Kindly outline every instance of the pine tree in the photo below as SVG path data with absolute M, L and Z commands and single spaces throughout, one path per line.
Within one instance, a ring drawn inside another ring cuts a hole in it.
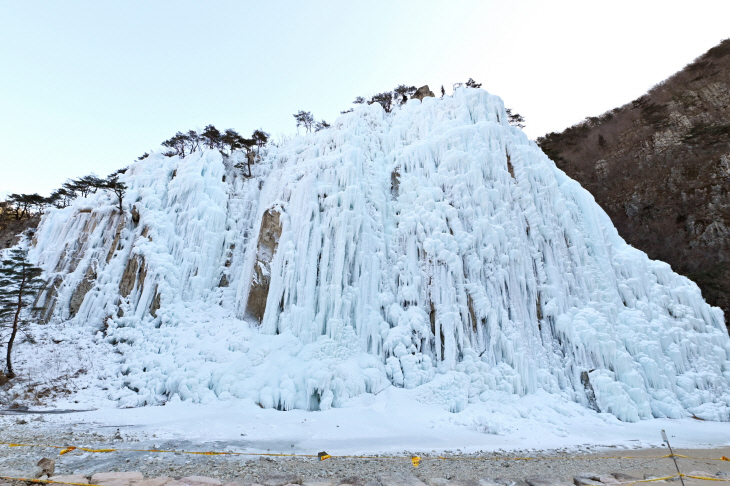
M 268 142 L 270 135 L 269 133 L 265 132 L 261 129 L 258 129 L 253 132 L 252 137 L 257 147 L 257 156 L 260 156 L 260 151 Z M 311 112 L 309 115 L 311 116 Z
M 12 350 L 18 333 L 22 333 L 32 342 L 32 337 L 28 331 L 30 323 L 23 309 L 31 305 L 40 290 L 44 287 L 45 283 L 40 277 L 41 269 L 29 264 L 26 249 L 11 249 L 7 258 L 0 262 L 0 330 L 9 330 L 9 335 L 7 343 L 6 361 L 7 377 L 11 379 L 16 377 L 12 366 Z
M 515 113 L 513 114 L 511 109 L 507 108 L 505 110 L 508 117 L 508 123 L 521 129 L 525 127 L 525 118 L 520 115 L 521 114 Z
M 207 145 L 209 149 L 220 148 L 222 144 L 222 136 L 219 130 L 211 124 L 206 126 L 203 132 L 200 136 L 202 140 L 204 145 Z
M 412 96 L 418 89 L 414 86 L 399 85 L 399 86 L 395 88 L 393 92 L 400 105 L 402 105 L 406 103 L 409 96 Z
M 221 137 L 221 147 L 228 146 L 230 154 L 231 153 L 236 150 L 239 150 L 244 147 L 244 139 L 238 132 L 233 129 L 226 129 Z
M 118 202 L 118 206 L 120 213 L 124 213 L 123 204 L 123 198 L 126 192 L 127 188 L 126 184 L 119 181 L 119 175 L 127 169 L 120 169 L 120 170 L 112 174 L 105 180 L 103 182 L 102 188 L 108 190 L 112 192 L 116 195 Z
M 321 130 L 326 129 L 331 127 L 331 125 L 324 120 L 321 120 L 315 124 L 315 132 L 317 132 Z
M 307 112 L 300 110 L 299 112 L 293 115 L 297 123 L 297 128 L 300 126 L 305 126 L 306 132 L 310 132 L 314 124 L 314 118 L 311 112 Z
M 379 103 L 387 113 L 390 113 L 392 109 L 393 96 L 393 92 L 384 92 L 375 95 L 367 104 Z

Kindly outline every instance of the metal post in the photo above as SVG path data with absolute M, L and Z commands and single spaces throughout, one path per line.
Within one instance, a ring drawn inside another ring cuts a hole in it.
M 670 456 L 671 456 L 673 460 L 679 476 L 682 486 L 685 486 L 683 479 L 683 477 L 681 473 L 677 463 L 676 458 L 673 453 L 673 451 L 667 437 L 665 430 L 662 429 L 661 433 L 664 441 L 667 445 L 670 451 Z

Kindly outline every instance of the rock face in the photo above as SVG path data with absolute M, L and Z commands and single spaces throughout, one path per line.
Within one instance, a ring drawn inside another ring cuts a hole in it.
M 271 278 L 271 269 L 270 265 L 276 251 L 281 234 L 282 229 L 280 223 L 280 213 L 273 209 L 269 209 L 264 212 L 261 225 L 258 242 L 257 259 L 254 266 L 254 275 L 251 284 L 246 313 L 261 323 L 265 313 Z
M 552 133 L 538 139 L 539 146 L 570 177 L 576 180 L 593 194 L 596 200 L 609 215 L 620 234 L 630 244 L 646 252 L 650 258 L 668 262 L 675 271 L 687 276 L 698 284 L 707 302 L 724 310 L 726 323 L 730 326 L 730 38 L 706 53 L 670 78 L 651 89 L 649 93 L 628 104 L 597 117 L 591 117 L 561 133 Z
M 12 247 L 13 246 L 18 243 L 20 234 L 27 230 L 36 228 L 41 219 L 40 216 L 35 216 L 25 219 L 17 220 L 10 214 L 3 212 L 2 208 L 0 208 L 0 250 Z

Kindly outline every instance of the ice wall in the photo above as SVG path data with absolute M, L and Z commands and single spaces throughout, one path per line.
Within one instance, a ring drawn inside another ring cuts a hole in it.
M 457 413 L 471 403 L 543 390 L 627 421 L 656 417 L 695 416 L 715 420 L 730 419 L 730 344 L 721 311 L 706 304 L 695 284 L 625 243 L 591 195 L 559 170 L 521 131 L 508 125 L 502 101 L 484 90 L 461 88 L 451 98 L 415 100 L 387 115 L 377 103 L 343 115 L 328 129 L 269 148 L 248 179 L 232 168 L 240 154 L 227 158 L 212 150 L 181 159 L 157 154 L 132 165 L 123 178 L 129 187 L 124 203 L 130 208 L 121 216 L 108 195 L 99 193 L 45 216 L 37 233 L 33 255 L 54 285 L 40 300 L 51 323 L 64 323 L 63 332 L 89 333 L 122 356 L 110 364 L 111 395 L 122 407 L 159 403 L 174 395 L 201 402 L 235 397 L 250 398 L 265 407 L 319 409 L 345 405 L 349 398 L 393 386 L 409 389 L 413 399 L 436 403 Z

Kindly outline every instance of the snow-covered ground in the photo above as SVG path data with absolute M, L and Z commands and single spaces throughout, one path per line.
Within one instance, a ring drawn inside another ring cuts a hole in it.
M 567 404 L 544 392 L 520 398 L 505 394 L 503 401 L 471 405 L 460 413 L 450 413 L 437 406 L 418 403 L 411 399 L 407 390 L 391 387 L 376 396 L 359 396 L 346 407 L 317 412 L 294 410 L 284 412 L 260 407 L 248 401 L 214 402 L 204 405 L 178 401 L 170 402 L 163 406 L 126 409 L 104 408 L 94 411 L 61 415 L 45 415 L 44 427 L 78 432 L 88 430 L 112 432 L 118 428 L 124 438 L 139 438 L 146 447 L 162 447 L 163 443 L 184 444 L 196 450 L 232 450 L 241 452 L 311 454 L 324 450 L 335 455 L 446 451 L 456 454 L 482 451 L 539 450 L 562 449 L 586 451 L 584 447 L 630 449 L 662 446 L 660 431 L 665 428 L 674 447 L 704 448 L 730 446 L 730 424 L 690 419 L 656 419 L 624 424 L 609 414 L 598 414 L 575 404 Z M 78 408 L 84 404 L 58 403 L 60 407 Z M 114 447 L 137 448 L 140 444 L 118 444 Z
M 269 148 L 249 179 L 232 167 L 241 154 L 225 159 L 216 151 L 201 151 L 182 159 L 154 154 L 125 172 L 127 214 L 121 218 L 110 195 L 99 192 L 64 209 L 48 211 L 36 233 L 31 254 L 57 290 L 41 298 L 51 322 L 41 329 L 44 345 L 19 344 L 18 353 L 28 376 L 64 375 L 73 407 L 91 407 L 99 411 L 48 418 L 52 421 L 94 421 L 172 437 L 231 440 L 243 437 L 262 448 L 269 442 L 295 450 L 392 451 L 411 449 L 549 448 L 586 443 L 636 445 L 658 444 L 660 427 L 674 432 L 682 445 L 722 445 L 728 435 L 727 424 L 690 419 L 730 420 L 730 342 L 721 311 L 705 304 L 697 285 L 625 243 L 591 195 L 559 170 L 519 129 L 509 126 L 501 99 L 479 89 L 458 89 L 452 98 L 415 100 L 387 115 L 377 103 L 343 115 L 328 129 Z M 267 304 L 259 322 L 248 300 L 254 288 Z

